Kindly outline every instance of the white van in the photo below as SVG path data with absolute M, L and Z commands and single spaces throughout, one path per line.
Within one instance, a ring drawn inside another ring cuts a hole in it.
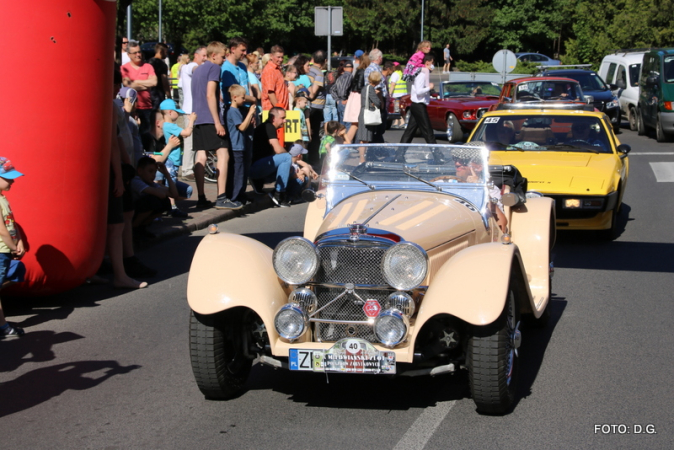
M 631 131 L 637 130 L 636 112 L 639 98 L 639 81 L 643 56 L 649 49 L 628 49 L 626 50 L 616 50 L 615 52 L 604 57 L 599 70 L 599 75 L 606 83 L 610 84 L 612 90 L 617 90 L 616 94 L 619 99 L 622 117 L 628 119 Z

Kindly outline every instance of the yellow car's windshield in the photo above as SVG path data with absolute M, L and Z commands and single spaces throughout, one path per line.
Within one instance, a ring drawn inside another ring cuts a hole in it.
M 537 151 L 569 151 L 599 153 L 612 153 L 609 138 L 599 118 L 590 116 L 550 115 L 514 115 L 486 117 L 478 127 L 470 141 L 474 143 L 483 143 L 492 150 Z

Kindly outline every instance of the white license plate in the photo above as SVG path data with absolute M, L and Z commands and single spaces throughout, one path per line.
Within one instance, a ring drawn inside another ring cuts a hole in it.
M 395 352 L 389 351 L 380 352 L 370 343 L 361 339 L 347 338 L 336 342 L 329 350 L 295 349 L 290 349 L 289 358 L 289 370 L 337 373 L 386 374 L 396 374 Z

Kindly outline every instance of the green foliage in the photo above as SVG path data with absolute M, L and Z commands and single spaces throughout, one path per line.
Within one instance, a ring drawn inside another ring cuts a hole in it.
M 468 72 L 491 73 L 496 73 L 496 72 L 491 61 L 477 61 L 473 62 L 457 61 L 455 66 L 459 71 Z M 526 75 L 533 75 L 537 73 L 536 69 L 539 65 L 534 63 L 526 62 L 518 62 L 514 70 L 514 73 Z
M 615 49 L 671 45 L 674 41 L 674 0 L 425 0 L 424 38 L 432 41 L 436 50 L 450 43 L 455 66 L 491 72 L 489 63 L 494 53 L 504 47 L 514 51 L 536 51 L 554 57 L 558 52 L 563 63 L 599 63 L 604 55 Z M 416 0 L 278 0 L 271 2 L 264 0 L 162 0 L 162 23 L 164 39 L 192 50 L 213 40 L 225 41 L 234 36 L 245 36 L 253 47 L 261 46 L 268 50 L 275 43 L 284 46 L 287 54 L 310 53 L 317 49 L 327 47 L 327 37 L 314 36 L 314 7 L 330 5 L 344 7 L 344 35 L 332 37 L 332 50 L 350 54 L 358 48 L 367 51 L 377 46 L 391 59 L 404 63 L 415 50 L 421 38 L 421 2 Z M 126 6 L 131 2 L 133 10 L 133 37 L 144 42 L 158 40 L 158 0 L 118 0 L 118 35 L 125 32 Z M 471 61 L 478 61 L 472 66 L 462 66 Z

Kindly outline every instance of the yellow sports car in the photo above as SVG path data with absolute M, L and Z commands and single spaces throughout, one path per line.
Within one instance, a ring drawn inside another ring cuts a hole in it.
M 501 106 L 499 110 L 487 113 L 482 118 L 469 139 L 469 143 L 487 146 L 491 151 L 489 163 L 493 165 L 515 165 L 528 180 L 528 188 L 556 200 L 556 224 L 558 229 L 599 230 L 608 240 L 617 237 L 617 220 L 628 178 L 629 164 L 627 155 L 631 148 L 627 145 L 621 144 L 613 132 L 610 120 L 604 113 L 595 111 L 582 105 L 513 104 Z

